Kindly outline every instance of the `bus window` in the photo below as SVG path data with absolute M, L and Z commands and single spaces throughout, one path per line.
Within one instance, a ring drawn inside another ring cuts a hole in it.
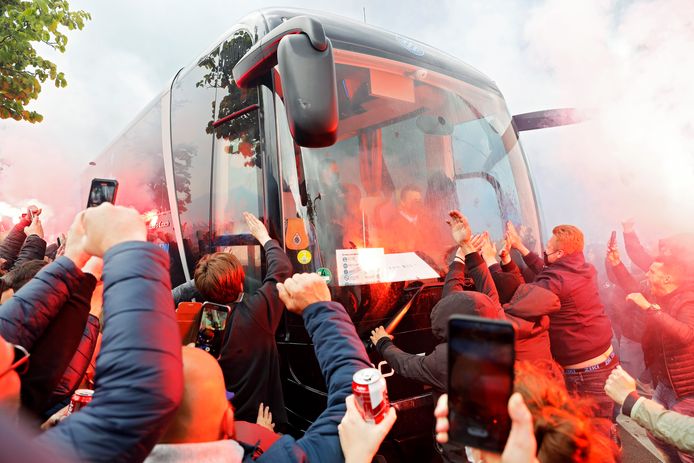
M 236 63 L 252 45 L 252 38 L 246 31 L 238 30 L 220 48 L 219 64 L 220 82 L 217 92 L 216 103 L 217 112 L 216 121 L 221 121 L 225 118 L 232 117 L 214 128 L 215 139 L 213 152 L 212 203 L 212 227 L 211 242 L 212 250 L 217 251 L 229 245 L 250 245 L 250 241 L 244 242 L 244 237 L 248 232 L 242 213 L 248 211 L 259 217 L 263 216 L 262 201 L 263 193 L 261 164 L 260 160 L 262 147 L 260 134 L 259 113 L 257 108 L 236 117 L 237 112 L 259 104 L 258 89 L 241 90 L 236 85 L 231 72 Z M 247 267 L 246 272 L 249 277 L 261 279 L 260 259 L 249 259 L 248 263 L 257 267 Z M 247 252 L 252 256 L 256 252 L 251 249 Z
M 450 209 L 461 209 L 469 218 L 476 232 L 489 231 L 495 241 L 503 238 L 503 224 L 507 220 L 526 223 L 537 236 L 537 215 L 522 155 L 510 126 L 511 120 L 501 95 L 490 90 L 473 86 L 461 79 L 382 58 L 336 49 L 335 54 L 340 119 L 337 144 L 323 149 L 301 148 L 300 160 L 306 185 L 305 207 L 298 203 L 301 195 L 289 148 L 282 150 L 283 181 L 290 193 L 285 196 L 285 217 L 296 213 L 303 219 L 308 234 L 315 239 L 314 258 L 330 271 L 333 297 L 341 295 L 357 301 L 351 307 L 368 304 L 368 314 L 357 314 L 354 320 L 387 318 L 404 287 L 416 281 L 434 280 L 446 273 L 454 246 L 446 220 Z M 284 117 L 278 117 L 278 137 L 283 148 L 291 145 Z M 283 114 L 281 103 L 277 100 L 277 114 Z M 286 205 L 291 197 L 291 212 Z
M 90 177 L 109 178 L 118 179 L 119 189 L 116 204 L 132 207 L 142 214 L 148 227 L 148 240 L 158 245 L 168 252 L 171 262 L 170 269 L 172 285 L 183 283 L 185 279 L 172 223 L 164 166 L 161 131 L 161 99 L 156 99 L 154 103 L 144 110 L 141 114 L 111 146 L 96 159 L 94 167 L 87 171 Z
M 217 74 L 218 49 L 201 59 L 182 75 L 178 77 L 172 88 L 171 105 L 172 146 L 175 189 L 185 251 L 191 277 L 195 266 L 201 257 L 209 251 L 210 219 L 210 172 L 212 168 L 212 152 L 213 146 L 212 123 L 216 115 L 215 104 L 216 89 L 219 84 Z

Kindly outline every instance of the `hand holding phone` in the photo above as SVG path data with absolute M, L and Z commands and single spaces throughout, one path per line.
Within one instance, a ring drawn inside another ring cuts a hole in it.
M 108 202 L 114 205 L 118 188 L 118 184 L 117 180 L 101 179 L 96 178 L 92 180 L 87 204 L 87 208 L 99 206 L 101 203 Z
M 231 312 L 231 307 L 227 305 L 223 305 L 209 302 L 205 302 L 202 306 L 201 311 L 201 317 L 195 344 L 195 347 L 199 348 L 209 353 L 215 358 L 219 358 L 226 329 L 227 320 Z
M 451 317 L 449 323 L 448 362 L 449 419 L 450 425 L 449 434 L 450 440 L 471 447 L 498 452 L 503 450 L 511 429 L 511 420 L 506 406 L 513 391 L 515 351 L 514 346 L 515 335 L 513 326 L 508 322 L 460 315 Z

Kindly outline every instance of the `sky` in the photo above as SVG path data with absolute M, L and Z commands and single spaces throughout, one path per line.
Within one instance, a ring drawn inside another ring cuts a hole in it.
M 538 190 L 546 229 L 557 223 L 573 223 L 585 229 L 590 241 L 604 242 L 623 219 L 634 218 L 640 231 L 650 239 L 670 233 L 694 230 L 694 162 L 691 148 L 694 137 L 690 114 L 694 99 L 690 84 L 694 76 L 694 5 L 688 0 L 578 0 L 438 0 L 426 2 L 407 0 L 278 1 L 162 0 L 104 2 L 71 0 L 72 9 L 84 9 L 93 15 L 83 31 L 70 32 L 66 54 L 46 53 L 66 75 L 68 87 L 58 90 L 45 83 L 39 99 L 28 107 L 45 115 L 42 124 L 0 120 L 0 208 L 38 199 L 56 223 L 64 224 L 77 207 L 79 173 L 116 137 L 144 106 L 161 92 L 179 69 L 192 61 L 244 15 L 261 7 L 288 6 L 321 10 L 359 20 L 365 19 L 368 23 L 429 44 L 467 62 L 495 80 L 506 99 L 511 114 L 561 107 L 576 107 L 584 111 L 591 121 L 580 125 L 526 133 L 521 137 Z

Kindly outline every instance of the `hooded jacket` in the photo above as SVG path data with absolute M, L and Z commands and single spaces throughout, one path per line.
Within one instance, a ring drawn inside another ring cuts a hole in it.
M 532 252 L 523 257 L 529 268 L 536 272 L 533 284 L 548 290 L 558 296 L 561 303 L 560 310 L 551 314 L 549 333 L 552 353 L 555 360 L 561 365 L 569 365 L 587 361 L 602 354 L 611 346 L 612 328 L 599 296 L 596 269 L 586 261 L 582 252 L 577 252 L 563 257 L 547 266 L 537 254 Z
M 474 281 L 478 291 L 488 294 L 491 300 L 496 304 L 500 304 L 499 298 L 501 293 L 511 293 L 510 300 L 502 305 L 506 319 L 513 323 L 515 330 L 515 346 L 516 360 L 534 362 L 552 359 L 548 329 L 550 325 L 549 314 L 556 313 L 560 308 L 559 298 L 550 291 L 534 285 L 520 284 L 522 277 L 518 268 L 513 262 L 503 267 L 503 273 L 498 265 L 492 265 L 489 269 L 479 254 L 475 253 L 465 258 L 468 265 L 468 272 Z M 499 279 L 498 274 L 509 276 L 505 281 L 506 286 L 499 294 L 493 286 Z
M 516 341 L 515 345 L 516 355 L 516 360 L 535 362 L 543 360 L 552 360 L 549 332 L 550 321 L 549 314 L 559 311 L 561 306 L 558 297 L 551 292 L 535 285 L 521 284 L 517 289 L 509 303 L 503 305 L 507 319 L 513 323 L 516 330 Z
M 434 388 L 438 395 L 444 393 L 447 389 L 447 379 L 448 365 L 447 361 L 448 339 L 448 321 L 451 315 L 472 315 L 495 319 L 504 318 L 502 309 L 486 295 L 479 292 L 462 290 L 466 265 L 479 254 L 475 253 L 466 256 L 466 264 L 455 262 L 451 265 L 445 281 L 442 298 L 433 308 L 430 316 L 432 332 L 440 342 L 430 354 L 423 356 L 407 353 L 396 347 L 390 339 L 386 337 L 379 339 L 376 347 L 381 355 L 399 375 L 430 385 Z

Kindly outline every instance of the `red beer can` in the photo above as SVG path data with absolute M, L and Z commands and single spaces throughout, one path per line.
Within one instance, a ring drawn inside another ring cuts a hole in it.
M 353 377 L 352 388 L 355 402 L 365 421 L 378 424 L 383 420 L 389 409 L 389 402 L 387 392 L 386 381 L 379 369 L 373 368 L 368 368 L 357 371 Z
M 67 415 L 71 414 L 78 411 L 85 406 L 91 401 L 93 397 L 94 391 L 89 389 L 78 389 L 73 394 L 68 408 Z

